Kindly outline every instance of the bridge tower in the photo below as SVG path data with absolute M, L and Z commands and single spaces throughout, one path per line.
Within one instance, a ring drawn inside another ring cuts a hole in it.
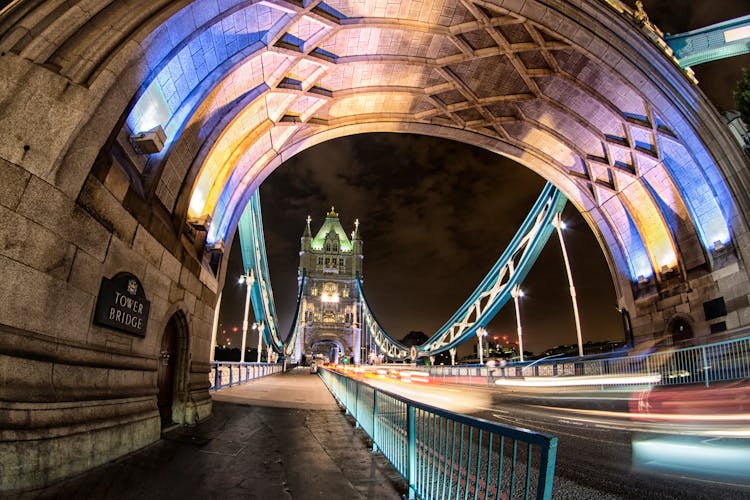
M 300 360 L 304 354 L 308 359 L 317 354 L 322 354 L 337 362 L 347 355 L 355 364 L 359 364 L 361 351 L 360 304 L 356 282 L 357 273 L 362 274 L 363 244 L 359 232 L 359 222 L 355 220 L 355 228 L 349 239 L 335 211 L 332 206 L 321 227 L 313 238 L 310 224 L 312 219 L 308 216 L 301 242 L 299 273 L 300 279 L 304 268 L 307 276 L 302 297 L 300 329 L 294 356 Z

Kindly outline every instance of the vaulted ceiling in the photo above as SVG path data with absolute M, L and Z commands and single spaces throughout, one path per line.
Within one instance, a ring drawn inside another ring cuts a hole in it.
M 271 171 L 297 152 L 320 142 L 344 135 L 383 131 L 429 134 L 471 143 L 515 159 L 555 183 L 585 215 L 601 241 L 617 278 L 623 283 L 638 283 L 711 267 L 713 252 L 731 244 L 738 220 L 726 173 L 735 156 L 721 157 L 717 153 L 727 144 L 714 110 L 691 81 L 662 48 L 657 32 L 617 0 L 580 2 L 500 0 L 312 0 L 133 2 L 20 2 L 4 16 L 0 49 L 41 65 L 121 106 L 114 136 L 123 163 L 142 177 L 143 188 L 179 218 L 211 216 L 208 243 L 229 238 L 250 195 Z M 161 153 L 140 156 L 130 145 L 130 137 L 160 125 L 168 139 Z

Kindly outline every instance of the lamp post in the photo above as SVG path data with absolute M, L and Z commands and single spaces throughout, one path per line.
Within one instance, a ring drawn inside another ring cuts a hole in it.
M 243 324 L 242 327 L 241 362 L 245 362 L 245 356 L 246 344 L 248 329 L 248 320 L 249 308 L 251 293 L 251 288 L 254 282 L 253 270 L 250 269 L 249 273 L 241 276 L 238 283 L 246 285 L 246 293 Z
M 519 298 L 524 296 L 524 294 L 519 285 L 517 285 L 512 289 L 511 294 L 514 300 L 516 317 L 517 327 L 517 333 L 519 345 L 520 359 L 521 362 L 524 362 L 523 346 L 522 329 L 520 317 Z
M 476 331 L 476 335 L 478 339 L 479 343 L 479 357 L 480 365 L 484 364 L 483 359 L 483 337 L 486 337 L 488 334 L 486 329 L 481 327 Z
M 450 348 L 449 351 L 451 358 L 451 366 L 454 366 L 455 364 L 456 350 L 456 348 Z
M 253 323 L 253 329 L 258 331 L 258 336 L 257 359 L 258 364 L 261 362 L 262 342 L 264 324 L 263 321 Z
M 567 252 L 562 233 L 562 229 L 565 229 L 566 225 L 561 219 L 561 215 L 558 213 L 552 221 L 558 235 L 563 255 L 569 286 L 575 321 L 578 346 L 579 356 L 583 356 L 582 337 L 581 327 L 579 314 L 575 289 Z
M 212 329 L 212 334 L 210 356 L 210 361 L 212 364 L 215 360 L 215 356 L 217 337 L 219 326 L 219 316 L 221 304 L 222 296 L 222 292 L 219 292 L 214 312 L 214 319 Z

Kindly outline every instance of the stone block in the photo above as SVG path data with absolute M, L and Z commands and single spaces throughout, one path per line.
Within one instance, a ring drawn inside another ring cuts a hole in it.
M 717 281 L 723 278 L 729 277 L 734 275 L 740 272 L 738 263 L 734 262 L 711 273 L 712 279 Z
M 0 401 L 30 402 L 35 401 L 47 401 L 53 398 L 52 381 L 53 364 L 49 362 L 7 356 L 0 353 Z M 7 417 L 2 416 L 0 422 Z M 0 429 L 6 427 L 0 425 Z
M 109 352 L 122 352 L 129 353 L 133 351 L 133 347 L 135 340 L 141 338 L 131 334 L 117 330 L 104 326 L 96 325 L 91 323 L 88 334 L 88 341 L 90 346 L 98 346 Z
M 123 241 L 130 243 L 133 241 L 138 224 L 136 220 L 108 190 L 93 176 L 89 176 L 79 196 L 79 201 L 83 207 L 91 213 L 103 226 L 107 228 Z
M 126 417 L 103 419 L 87 425 L 58 425 L 46 432 L 42 430 L 32 431 L 23 439 L 6 440 L 0 441 L 0 490 L 26 490 L 43 487 L 68 476 L 76 474 L 142 448 L 158 440 L 160 436 L 159 414 L 153 411 L 148 413 L 132 413 Z
M 148 158 L 148 156 L 138 154 L 133 147 L 130 141 L 130 137 L 133 132 L 129 128 L 125 123 L 119 132 L 117 140 L 130 163 L 142 174 L 145 170 Z
M 737 310 L 738 316 L 739 326 L 746 326 L 750 325 L 750 307 L 744 307 Z
M 55 279 L 47 274 L 0 255 L 0 274 L 3 278 L 0 282 L 0 303 L 5 304 L 0 310 L 0 322 L 9 326 L 82 342 L 86 339 L 88 327 L 92 317 L 95 297 L 76 288 L 63 281 Z
M 143 226 L 139 225 L 137 229 L 133 243 L 133 249 L 139 253 L 158 269 L 161 265 L 162 259 L 162 255 L 165 251 L 164 248 Z
M 195 295 L 187 291 L 185 294 L 184 300 L 186 308 L 186 312 L 192 315 L 195 313 L 196 299 Z
M 206 267 L 202 265 L 200 271 L 200 281 L 208 287 L 214 294 L 218 293 L 218 281 L 216 277 L 211 270 Z
M 726 323 L 727 329 L 729 330 L 737 328 L 741 325 L 739 315 L 737 311 L 728 312 L 724 319 Z
M 147 294 L 147 297 L 150 301 L 152 297 L 157 296 L 169 301 L 170 290 L 172 282 L 166 275 L 150 264 L 147 264 L 146 268 L 146 272 L 143 283 L 144 288 Z
M 166 251 L 162 253 L 162 258 L 160 266 L 161 271 L 165 273 L 169 278 L 175 282 L 179 282 L 180 278 L 180 274 L 182 266 L 178 259 L 173 256 L 170 252 Z
M 686 302 L 675 306 L 675 312 L 678 313 L 686 314 L 690 314 L 691 310 L 691 304 Z
M 52 181 L 60 167 L 59 160 L 68 148 L 71 137 L 85 118 L 90 105 L 91 95 L 85 87 L 71 84 L 69 80 L 40 65 L 6 51 L 0 59 L 0 100 L 3 104 L 1 129 L 6 132 L 0 138 L 0 156 L 26 169 L 33 174 Z
M 669 308 L 673 308 L 680 304 L 686 302 L 687 298 L 680 294 L 678 294 L 673 296 L 665 298 L 659 301 L 658 305 L 659 309 L 665 310 Z
M 172 282 L 170 286 L 169 301 L 171 303 L 175 303 L 183 300 L 185 295 L 185 289 L 176 282 Z
M 38 224 L 0 205 L 0 254 L 27 265 L 58 279 L 67 280 L 72 264 L 76 248 L 71 243 L 63 242 L 53 232 Z
M 196 296 L 200 296 L 202 289 L 201 283 L 198 278 L 192 273 L 191 273 L 187 267 L 183 267 L 181 271 L 180 276 L 179 282 L 185 289 L 191 293 Z
M 24 190 L 31 176 L 26 170 L 0 158 L 0 179 L 3 179 L 0 183 L 0 205 L 4 206 L 10 209 L 15 209 L 20 201 Z
M 161 339 L 164 332 L 164 328 L 168 319 L 166 315 L 169 308 L 169 303 L 160 297 L 154 296 L 151 301 L 150 315 L 146 337 L 150 339 Z
M 104 263 L 104 268 L 105 276 L 109 278 L 120 272 L 129 272 L 136 275 L 142 282 L 145 276 L 146 263 L 140 254 L 134 251 L 117 237 L 112 237 L 110 245 Z
M 115 199 L 122 203 L 128 190 L 130 185 L 130 181 L 123 171 L 122 167 L 119 164 L 115 163 L 110 167 L 104 182 L 104 186 L 108 189 Z
M 98 297 L 103 271 L 103 264 L 80 248 L 76 250 L 73 262 L 72 268 L 69 275 L 68 281 L 70 285 L 80 290 Z
M 68 198 L 59 190 L 37 177 L 32 176 L 28 184 L 18 208 L 18 213 L 43 226 L 59 236 L 65 241 L 71 242 L 83 249 L 98 260 L 103 261 L 109 244 L 110 234 L 103 226 Z

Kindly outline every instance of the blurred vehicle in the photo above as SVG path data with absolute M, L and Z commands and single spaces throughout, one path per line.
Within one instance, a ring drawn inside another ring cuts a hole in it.
M 642 392 L 634 393 L 629 403 L 629 408 L 632 418 L 636 420 L 658 421 L 746 421 L 750 424 L 750 380 L 739 381 L 716 384 L 708 387 L 697 385 L 669 386 L 657 386 Z
M 310 373 L 312 374 L 316 374 L 318 371 L 318 365 L 317 361 L 313 361 L 310 366 Z

